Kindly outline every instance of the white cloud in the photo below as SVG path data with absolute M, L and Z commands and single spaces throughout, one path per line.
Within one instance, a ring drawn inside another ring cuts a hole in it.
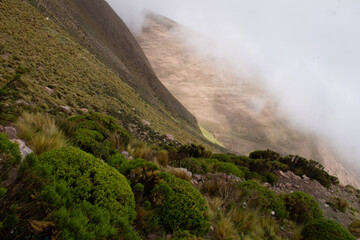
M 315 132 L 327 138 L 333 145 L 347 160 L 359 169 L 360 163 L 360 85 L 360 29 L 357 25 L 360 21 L 360 2 L 356 0 L 275 0 L 271 1 L 261 0 L 225 0 L 221 1 L 209 0 L 174 0 L 170 1 L 162 0 L 107 0 L 110 4 L 134 31 L 138 31 L 143 23 L 145 9 L 164 15 L 198 32 L 216 44 L 216 52 L 213 47 L 206 53 L 228 58 L 239 66 L 239 70 L 250 69 L 262 84 L 279 99 L 281 113 L 289 116 L 293 123 Z

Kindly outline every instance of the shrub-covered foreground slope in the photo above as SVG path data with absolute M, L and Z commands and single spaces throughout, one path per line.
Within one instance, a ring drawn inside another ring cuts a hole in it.
M 32 114 L 24 113 L 17 122 L 18 136 L 25 136 L 29 132 L 46 140 L 41 142 L 32 142 L 31 147 L 44 150 L 28 155 L 22 162 L 17 144 L 11 142 L 5 134 L 0 133 L 0 169 L 2 174 L 0 184 L 0 238 L 5 239 L 155 239 L 319 239 L 327 240 L 338 239 L 356 239 L 347 229 L 332 220 L 325 219 L 317 200 L 308 194 L 300 192 L 278 194 L 271 190 L 269 182 L 275 185 L 279 178 L 276 174 L 280 171 L 286 171 L 296 163 L 284 162 L 287 158 L 269 150 L 253 152 L 250 157 L 213 153 L 206 150 L 203 146 L 192 144 L 179 146 L 147 144 L 138 140 L 121 127 L 115 118 L 98 113 L 92 113 L 54 121 L 52 116 L 40 113 Z M 46 141 L 53 137 L 46 133 L 50 128 L 53 133 L 65 132 L 62 138 L 63 144 L 49 146 Z M 353 234 L 358 234 L 357 215 L 358 210 L 347 204 L 348 211 L 353 211 L 354 222 L 348 227 Z M 302 159 L 302 165 L 297 167 L 307 173 L 315 171 L 309 161 Z M 312 180 L 321 182 L 322 178 L 317 179 L 317 175 L 333 179 L 319 167 Z M 359 195 L 359 191 L 349 186 L 347 190 Z M 34 127 L 34 121 L 44 123 Z
M 80 44 L 71 36 L 50 19 L 45 17 L 35 8 L 25 1 L 15 0 L 0 1 L 0 8 L 2 13 L 0 17 L 0 62 L 1 112 L 2 120 L 13 120 L 13 114 L 19 108 L 39 109 L 58 115 L 61 111 L 72 114 L 84 111 L 95 111 L 106 112 L 122 120 L 124 125 L 132 124 L 134 129 L 143 127 L 141 123 L 142 118 L 150 123 L 150 128 L 164 135 L 169 134 L 174 135 L 176 140 L 183 142 L 189 141 L 203 142 L 204 140 L 199 129 L 178 112 L 172 109 L 173 105 L 171 101 L 167 105 L 159 100 L 147 101 L 143 96 L 143 91 L 133 89 L 126 83 L 129 79 L 122 78 L 106 66 Z M 142 75 L 142 81 L 147 82 L 146 78 Z M 148 93 L 153 95 L 157 93 Z

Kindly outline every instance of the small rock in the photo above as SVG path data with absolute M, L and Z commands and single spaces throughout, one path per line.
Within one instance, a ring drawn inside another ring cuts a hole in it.
M 134 108 L 131 109 L 134 111 L 136 111 L 136 109 Z
M 203 177 L 199 174 L 194 174 L 193 177 L 196 181 L 200 181 L 202 178 Z
M 279 174 L 280 175 L 283 177 L 287 177 L 280 169 Z
M 20 99 L 21 100 L 16 100 L 15 102 L 16 104 L 20 104 L 29 105 L 29 103 L 25 101 Z
M 325 207 L 329 207 L 329 205 L 328 204 L 324 204 Z
M 4 127 L 4 129 L 3 127 L 4 131 L 11 139 L 16 138 L 17 134 L 17 130 L 13 127 Z
M 266 182 L 262 184 L 264 185 L 262 186 L 266 187 L 270 187 L 271 185 L 267 182 Z
M 46 86 L 45 85 L 45 90 L 50 94 L 51 94 L 55 91 L 54 90 Z
M 285 183 L 285 186 L 288 187 L 292 187 L 292 184 L 290 183 Z
M 293 185 L 294 188 L 299 188 L 301 187 L 297 185 Z
M 166 240 L 169 240 L 171 238 L 171 234 L 167 234 L 166 236 Z
M 143 119 L 142 121 L 141 119 L 142 124 L 146 126 L 150 126 L 150 122 L 147 121 Z
M 166 134 L 167 139 L 172 140 L 170 141 L 174 141 L 174 136 L 170 134 Z
M 64 112 L 67 114 L 70 114 L 71 112 L 71 111 L 70 107 L 62 105 L 59 105 L 59 106 L 62 110 Z
M 33 152 L 30 148 L 29 149 L 26 145 L 21 139 L 14 139 L 10 140 L 14 143 L 17 143 L 19 145 L 19 149 L 22 157 L 22 160 L 24 160 L 26 156 L 32 153 Z
M 272 211 L 271 214 L 273 216 L 275 216 L 275 211 Z
M 301 177 L 305 180 L 310 180 L 309 176 L 308 178 L 305 174 Z
M 88 113 L 90 111 L 86 108 L 80 108 L 79 110 L 84 113 Z
M 213 231 L 214 231 L 214 227 L 212 226 L 210 226 L 210 230 Z

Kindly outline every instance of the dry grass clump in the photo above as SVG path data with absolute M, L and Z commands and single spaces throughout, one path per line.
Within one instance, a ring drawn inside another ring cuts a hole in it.
M 132 146 L 128 149 L 130 150 L 129 153 L 131 152 L 133 154 L 131 154 L 134 159 L 141 158 L 149 161 L 153 161 L 154 157 L 154 153 L 153 150 L 144 142 L 136 141 L 130 144 Z
M 183 168 L 165 167 L 167 168 L 162 168 L 162 170 L 170 174 L 187 181 L 190 181 L 192 176 L 190 172 Z
M 167 167 L 168 163 L 168 152 L 165 150 L 161 150 L 157 151 L 156 155 L 155 159 L 156 157 L 156 162 L 160 165 L 164 167 Z
M 65 136 L 60 129 L 56 126 L 54 118 L 46 114 L 36 113 L 28 113 L 24 112 L 19 119 L 16 124 L 17 128 L 19 137 L 26 140 L 31 149 L 37 154 L 38 154 L 57 148 L 63 147 L 67 145 Z

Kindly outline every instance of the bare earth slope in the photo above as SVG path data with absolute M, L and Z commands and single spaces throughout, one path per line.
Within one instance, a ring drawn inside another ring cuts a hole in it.
M 241 77 L 231 70 L 231 65 L 217 62 L 207 57 L 196 54 L 196 50 L 186 43 L 184 36 L 200 37 L 168 19 L 159 16 L 149 15 L 146 26 L 137 38 L 146 55 L 151 63 L 155 72 L 159 78 L 175 97 L 179 99 L 189 111 L 195 115 L 199 122 L 227 147 L 236 152 L 246 154 L 254 150 L 269 148 L 284 154 L 296 154 L 322 162 L 330 173 L 338 176 L 342 183 L 359 186 L 358 182 L 337 160 L 331 150 L 314 136 L 294 129 L 283 119 L 278 116 L 276 103 L 272 99 L 254 80 Z

